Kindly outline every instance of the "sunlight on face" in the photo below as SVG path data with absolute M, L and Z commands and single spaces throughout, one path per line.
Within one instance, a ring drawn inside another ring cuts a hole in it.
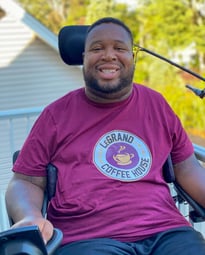
M 100 92 L 106 94 L 110 94 L 115 93 L 121 91 L 126 88 L 130 88 L 132 82 L 134 71 L 134 65 L 133 58 L 132 45 L 130 37 L 126 30 L 122 26 L 111 23 L 103 23 L 103 24 L 96 26 L 89 34 L 86 41 L 83 72 L 86 85 L 86 87 L 92 89 L 93 91 Z

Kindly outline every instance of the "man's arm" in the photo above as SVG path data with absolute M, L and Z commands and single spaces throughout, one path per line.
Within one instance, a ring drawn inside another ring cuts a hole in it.
M 174 170 L 177 182 L 181 185 L 184 190 L 195 200 L 204 207 L 205 207 L 205 168 L 203 168 L 196 158 L 194 154 L 187 159 L 179 163 L 174 165 Z
M 43 239 L 47 242 L 52 236 L 53 232 L 53 227 L 51 223 L 43 217 L 41 211 L 43 201 L 45 186 L 46 188 L 46 177 L 38 177 L 28 176 L 21 174 L 15 173 L 9 184 L 6 194 L 6 203 L 9 216 L 11 217 L 14 223 L 13 227 L 17 227 L 31 225 L 38 225 L 39 228 L 42 234 Z

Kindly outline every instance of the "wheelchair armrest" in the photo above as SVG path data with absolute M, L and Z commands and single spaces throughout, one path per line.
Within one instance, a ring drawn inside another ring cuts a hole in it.
M 205 208 L 201 206 L 201 205 L 191 198 L 189 194 L 183 190 L 183 189 L 175 180 L 174 184 L 174 188 L 176 189 L 178 196 L 182 198 L 183 200 L 188 202 L 193 209 L 195 211 L 190 212 L 190 216 L 193 221 L 196 222 L 204 221 L 205 219 Z
M 48 201 L 50 201 L 52 197 L 54 197 L 56 191 L 56 187 L 57 179 L 58 175 L 56 166 L 52 165 L 54 164 L 49 163 L 46 168 L 47 172 L 47 189 Z
M 46 246 L 47 253 L 48 255 L 52 255 L 60 245 L 63 237 L 62 231 L 60 229 L 54 228 L 54 232 L 52 237 L 51 240 L 50 239 Z
M 46 167 L 47 175 L 47 185 L 46 190 L 44 193 L 44 198 L 42 207 L 41 211 L 43 216 L 47 216 L 46 215 L 48 204 L 53 196 L 55 195 L 57 179 L 58 170 L 57 169 L 53 164 L 49 163 Z M 17 159 L 20 152 L 20 150 L 18 150 L 13 153 L 13 159 L 12 157 L 13 164 L 15 163 Z M 11 224 L 9 225 L 12 225 L 12 220 L 10 219 Z
M 54 233 L 51 239 L 48 243 L 49 244 L 45 245 L 40 232 L 37 226 L 28 226 L 24 227 L 21 227 L 7 230 L 0 233 L 0 247 L 1 255 L 18 255 L 22 254 L 33 255 L 52 255 L 55 251 L 60 245 L 62 240 L 63 235 L 61 231 L 58 229 L 54 228 Z
M 41 211 L 43 216 L 46 217 L 46 216 L 48 205 L 50 201 L 55 194 L 56 188 L 58 170 L 53 164 L 49 163 L 46 168 L 47 174 L 47 184 L 46 191 L 44 193 L 44 198 L 42 207 Z
M 163 166 L 163 176 L 166 182 L 169 183 L 173 183 L 175 181 L 175 177 L 172 161 L 171 156 L 169 155 Z
M 192 221 L 195 222 L 200 222 L 205 221 L 205 208 L 204 208 L 194 200 L 191 197 L 186 191 L 184 191 L 182 187 L 176 182 L 173 166 L 171 156 L 169 155 L 163 166 L 163 174 L 164 178 L 167 183 L 173 183 L 177 194 L 177 198 L 181 200 L 181 201 L 185 201 L 190 205 L 193 210 L 189 212 L 189 215 Z
M 12 159 L 13 165 L 17 159 L 20 152 L 20 150 L 18 150 L 14 152 L 13 155 Z

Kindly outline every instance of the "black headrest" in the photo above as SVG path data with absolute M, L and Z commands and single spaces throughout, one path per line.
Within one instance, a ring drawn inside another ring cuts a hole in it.
M 82 54 L 84 51 L 85 39 L 87 30 L 89 26 L 87 25 L 76 25 L 72 26 L 66 26 L 61 29 L 58 36 L 58 42 L 59 52 L 61 57 L 66 64 L 71 65 L 82 65 L 83 63 L 83 59 Z

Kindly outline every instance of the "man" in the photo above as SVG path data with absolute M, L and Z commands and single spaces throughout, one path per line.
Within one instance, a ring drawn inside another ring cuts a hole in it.
M 120 21 L 112 18 L 105 18 L 97 21 L 88 29 L 85 46 L 83 71 L 85 83 L 85 87 L 69 93 L 63 97 L 46 107 L 31 131 L 14 166 L 14 176 L 9 185 L 6 196 L 8 210 L 15 223 L 14 227 L 34 224 L 39 226 L 43 237 L 47 241 L 52 236 L 53 226 L 60 228 L 64 234 L 63 245 L 56 254 L 95 255 L 129 255 L 159 255 L 163 254 L 182 255 L 205 254 L 205 242 L 201 234 L 195 231 L 178 211 L 170 194 L 168 185 L 163 178 L 162 167 L 169 154 L 171 154 L 177 180 L 188 193 L 201 204 L 205 207 L 205 172 L 194 156 L 192 144 L 188 138 L 177 117 L 160 94 L 139 84 L 133 84 L 134 60 L 132 49 L 133 45 L 133 39 L 129 28 Z M 48 219 L 44 219 L 41 214 L 41 208 L 46 181 L 46 165 L 50 162 L 58 167 L 58 180 L 55 197 L 51 201 L 48 211 Z

